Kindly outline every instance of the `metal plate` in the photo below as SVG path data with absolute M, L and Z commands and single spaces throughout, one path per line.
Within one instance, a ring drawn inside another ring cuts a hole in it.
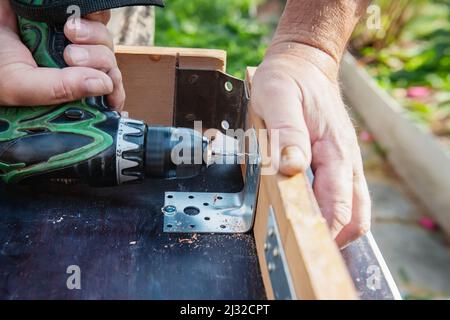
M 245 233 L 251 230 L 253 226 L 260 177 L 261 163 L 255 130 L 251 130 L 249 137 L 250 141 L 249 145 L 253 146 L 251 152 L 245 155 L 245 184 L 241 192 L 235 193 L 213 193 L 207 192 L 203 193 L 183 192 L 166 192 L 162 212 L 164 215 L 164 232 L 180 232 L 187 233 L 191 232 L 206 233 Z
M 265 256 L 275 300 L 295 300 L 296 296 L 292 280 L 282 244 L 280 235 L 274 212 L 272 206 L 270 206 L 269 211 L 265 249 Z
M 204 129 L 216 128 L 226 133 L 222 125 L 223 120 L 229 124 L 228 129 L 240 129 L 244 128 L 249 99 L 246 87 L 245 82 L 221 72 L 212 70 L 201 70 L 179 69 L 178 67 L 176 77 L 176 95 L 173 124 L 177 127 L 185 127 L 192 128 L 195 121 L 202 121 L 202 125 Z
M 216 233 L 229 232 L 239 232 L 248 227 L 248 222 L 246 223 L 241 216 L 234 216 L 225 214 L 228 208 L 235 208 L 240 206 L 241 202 L 241 193 L 211 193 L 165 192 L 165 199 L 166 208 L 173 206 L 176 210 L 172 213 L 166 213 L 163 207 L 164 221 L 164 232 L 212 232 Z
M 258 158 L 256 163 L 247 165 L 245 185 L 242 191 L 238 193 L 224 193 L 166 192 L 164 204 L 162 211 L 164 215 L 164 232 L 176 232 L 188 233 L 192 232 L 201 233 L 245 233 L 251 230 L 253 226 L 259 182 L 260 168 L 260 159 Z

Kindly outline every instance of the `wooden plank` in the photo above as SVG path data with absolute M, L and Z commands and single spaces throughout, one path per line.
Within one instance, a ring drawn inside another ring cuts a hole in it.
M 266 259 L 265 254 L 265 241 L 260 239 L 265 239 L 267 232 L 267 227 L 270 203 L 268 193 L 265 185 L 262 181 L 260 184 L 258 196 L 258 204 L 256 210 L 256 217 L 253 231 L 255 239 L 257 252 L 258 254 L 258 259 L 266 293 L 267 298 L 270 300 L 274 300 L 274 295 L 271 283 L 269 279 L 269 273 Z
M 265 262 L 264 247 L 269 206 L 273 207 L 282 238 L 283 245 L 297 298 L 302 299 L 357 299 L 356 291 L 338 248 L 332 238 L 325 220 L 322 216 L 305 173 L 291 177 L 279 175 L 262 175 L 261 180 L 261 190 L 259 197 L 254 232 L 261 270 L 268 298 L 273 298 L 269 275 Z M 250 109 L 250 121 L 257 131 L 265 128 L 264 122 Z M 255 68 L 247 68 L 247 79 L 250 87 Z M 262 159 L 267 163 L 268 159 Z M 267 155 L 264 151 L 263 157 Z
M 348 53 L 342 62 L 341 77 L 345 96 L 349 104 L 363 119 L 385 151 L 388 159 L 397 172 L 415 194 L 427 207 L 448 235 L 450 235 L 450 151 L 440 144 L 432 134 L 424 130 L 410 120 L 405 110 L 388 93 L 381 89 L 362 67 L 357 65 L 356 60 Z
M 225 71 L 226 63 L 226 53 L 220 50 L 200 49 L 162 48 L 158 47 L 116 46 L 116 54 L 118 63 L 123 75 L 124 83 L 128 98 L 126 104 L 125 111 L 128 111 L 131 117 L 142 120 L 152 124 L 168 125 L 172 125 L 175 86 L 175 69 L 178 58 L 179 67 L 188 69 L 192 68 Z

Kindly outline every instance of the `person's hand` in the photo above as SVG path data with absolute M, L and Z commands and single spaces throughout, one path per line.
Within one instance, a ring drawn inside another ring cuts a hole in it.
M 64 58 L 69 67 L 62 69 L 42 68 L 38 67 L 29 50 L 20 40 L 15 16 L 9 5 L 9 1 L 1 1 L 0 10 L 0 106 L 28 106 L 53 105 L 80 99 L 85 97 L 107 95 L 109 104 L 119 112 L 123 107 L 125 98 L 121 75 L 113 51 L 113 40 L 106 27 L 110 17 L 109 11 L 89 15 L 78 24 L 70 19 L 65 26 L 65 35 L 73 44 L 69 45 L 64 52 Z
M 279 129 L 280 137 L 280 172 L 286 175 L 293 175 L 305 170 L 311 165 L 315 176 L 313 189 L 321 209 L 339 246 L 343 247 L 369 230 L 370 226 L 371 204 L 367 185 L 364 175 L 361 155 L 354 128 L 342 100 L 337 79 L 338 63 L 322 51 L 305 45 L 290 43 L 284 43 L 269 50 L 265 59 L 254 75 L 252 87 L 252 105 L 255 110 L 264 120 L 268 129 Z

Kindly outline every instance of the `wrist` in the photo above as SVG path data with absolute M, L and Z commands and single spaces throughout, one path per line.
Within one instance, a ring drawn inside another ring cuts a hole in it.
M 276 50 L 289 51 L 291 54 L 303 56 L 314 61 L 320 60 L 314 65 L 318 66 L 325 63 L 327 73 L 337 76 L 338 67 L 345 51 L 346 45 L 357 22 L 364 14 L 370 0 L 335 0 L 331 1 L 327 0 L 287 0 L 286 6 L 278 26 L 272 45 Z M 295 47 L 295 49 L 286 49 L 286 47 Z M 330 58 L 334 63 L 328 61 Z
M 281 41 L 275 38 L 271 45 L 267 51 L 265 59 L 269 59 L 277 57 L 283 57 L 290 60 L 293 60 L 293 63 L 308 63 L 312 65 L 324 74 L 333 82 L 337 82 L 339 70 L 339 62 L 326 52 L 311 45 L 292 41 Z

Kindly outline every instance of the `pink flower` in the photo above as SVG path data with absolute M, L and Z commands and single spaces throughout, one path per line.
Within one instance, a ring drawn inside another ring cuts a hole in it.
M 364 142 L 368 142 L 370 143 L 375 141 L 375 139 L 372 134 L 367 131 L 362 131 L 359 136 L 360 140 Z
M 426 98 L 427 97 L 431 94 L 431 90 L 429 89 L 430 88 L 417 86 L 418 87 L 411 87 L 407 89 L 407 97 L 414 99 Z
M 427 230 L 434 231 L 438 228 L 438 226 L 434 220 L 428 217 L 422 217 L 421 219 L 420 217 L 419 223 L 423 228 Z

